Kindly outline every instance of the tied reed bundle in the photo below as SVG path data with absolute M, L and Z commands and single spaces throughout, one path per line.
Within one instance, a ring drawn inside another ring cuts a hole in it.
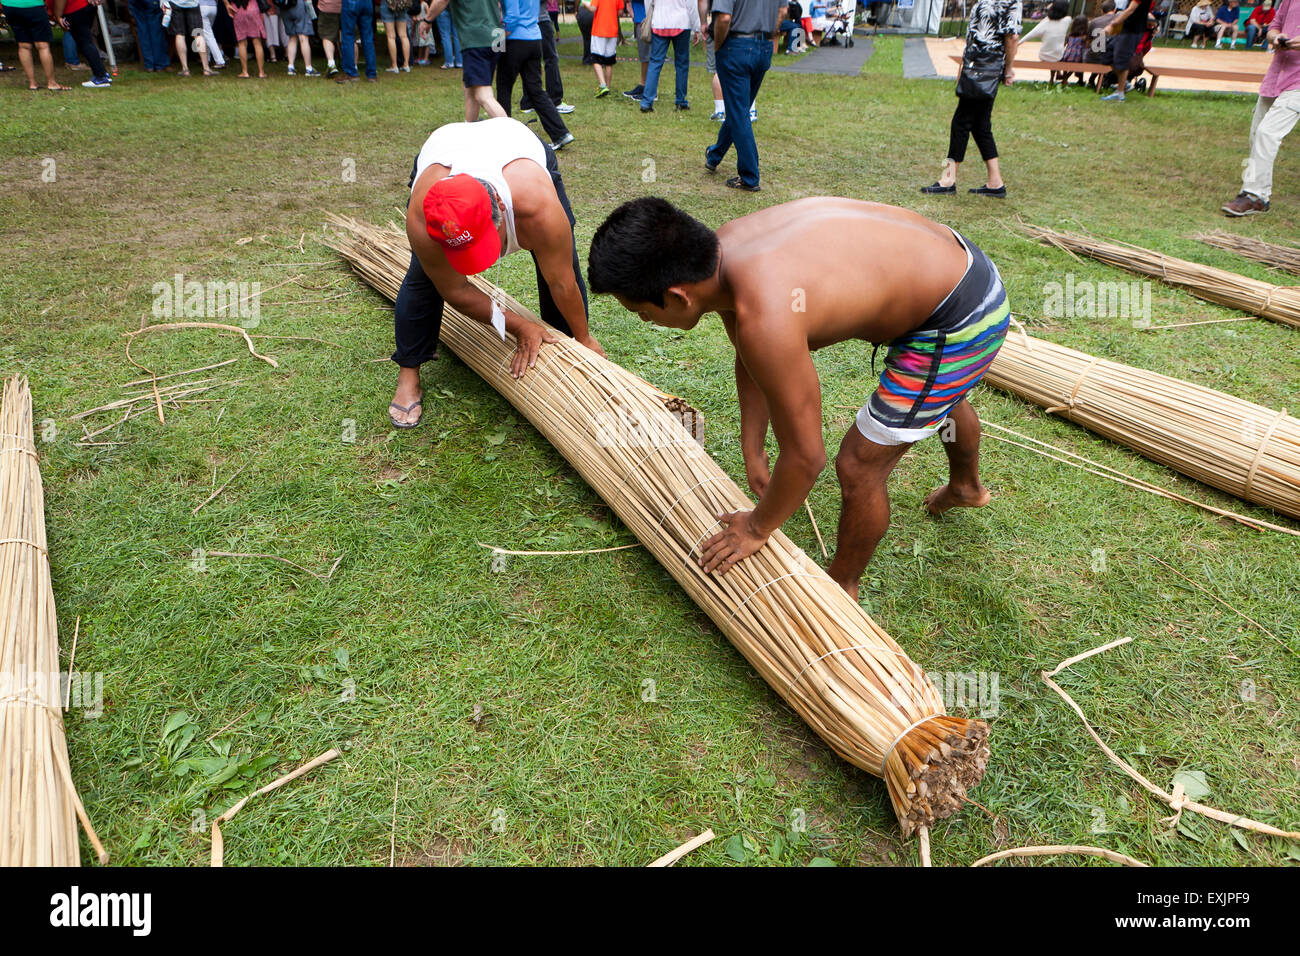
M 650 385 L 566 337 L 541 349 L 536 366 L 518 381 L 508 374 L 513 347 L 489 327 L 446 309 L 440 336 L 455 353 L 513 404 L 556 447 L 775 690 L 845 760 L 886 780 L 891 803 L 906 835 L 958 810 L 982 775 L 988 756 L 987 723 L 947 716 L 937 690 L 897 644 L 837 585 L 780 531 L 759 551 L 724 576 L 706 575 L 697 563 L 700 544 L 721 528 L 717 515 L 753 507 L 747 498 L 685 430 Z M 411 254 L 404 234 L 334 217 L 342 231 L 332 242 L 363 279 L 392 300 L 398 292 Z M 600 440 L 600 421 L 612 414 L 643 423 L 656 440 L 644 444 Z
M 1141 275 L 1150 276 L 1184 289 L 1198 297 L 1300 329 L 1300 287 L 1274 285 L 1213 267 L 1169 256 L 1126 243 L 1104 241 L 1073 233 L 1059 232 L 1049 228 L 1026 225 L 1025 230 L 1030 237 L 1073 254 L 1082 254 Z
M 56 615 L 50 575 L 43 510 L 43 492 L 34 440 L 30 389 L 24 376 L 5 380 L 0 415 L 0 829 L 0 865 L 79 866 L 77 820 L 81 821 L 102 863 L 107 855 L 90 826 L 72 780 L 64 730 Z
M 1300 518 L 1300 421 L 1286 414 L 1204 387 L 1142 369 L 1105 360 L 1028 335 L 1010 334 L 986 374 L 986 382 L 1068 419 L 1208 485 L 1292 517 Z
M 1300 248 L 1293 246 L 1284 246 L 1245 236 L 1219 231 L 1197 235 L 1198 240 L 1214 247 L 1234 252 L 1240 255 L 1300 276 Z

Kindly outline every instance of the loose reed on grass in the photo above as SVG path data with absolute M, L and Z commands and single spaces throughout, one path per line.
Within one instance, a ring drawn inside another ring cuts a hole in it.
M 983 772 L 988 757 L 987 724 L 946 715 L 938 692 L 899 646 L 811 560 L 779 531 L 762 550 L 724 576 L 706 575 L 697 564 L 700 543 L 719 530 L 718 514 L 753 507 L 747 498 L 683 427 L 652 386 L 566 337 L 541 349 L 536 366 L 517 382 L 507 372 L 514 347 L 487 326 L 446 309 L 441 340 L 519 410 L 559 450 L 778 693 L 845 760 L 886 780 L 889 796 L 905 835 L 959 809 Z M 394 300 L 411 256 L 404 233 L 332 217 L 340 232 L 332 242 L 363 279 Z M 615 422 L 630 423 L 629 435 L 650 436 L 648 441 L 607 440 L 620 431 Z
M 1147 275 L 1184 289 L 1198 297 L 1300 329 L 1300 287 L 1274 285 L 1213 267 L 1169 256 L 1131 244 L 1099 240 L 1091 237 L 1027 224 L 1024 231 L 1032 238 L 1074 254 L 1082 254 L 1141 275 Z
M 0 865 L 79 866 L 78 817 L 102 861 L 108 858 L 88 822 L 72 780 L 64 731 L 56 612 L 51 583 L 43 509 L 43 491 L 34 440 L 31 397 L 26 378 L 16 376 L 5 380 L 0 415 L 0 765 Z
M 1250 237 L 1219 231 L 1196 235 L 1198 240 L 1214 247 L 1227 250 L 1293 274 L 1300 275 L 1300 247 L 1279 245 Z
M 985 376 L 987 382 L 1068 419 L 1210 486 L 1300 519 L 1300 419 L 1205 387 L 1142 369 L 1105 360 L 1044 340 L 1014 333 L 1008 337 Z

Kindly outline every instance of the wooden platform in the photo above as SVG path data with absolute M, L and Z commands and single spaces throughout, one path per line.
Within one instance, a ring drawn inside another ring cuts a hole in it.
M 1152 76 L 1146 91 L 1148 96 L 1154 95 L 1160 77 L 1205 79 L 1225 83 L 1229 82 L 1251 84 L 1257 89 L 1265 74 L 1240 71 L 1230 71 L 1157 65 L 1148 60 L 1144 63 L 1145 71 Z M 1047 71 L 1050 84 L 1053 72 L 1062 74 L 1079 73 L 1107 74 L 1111 72 L 1110 65 L 1081 62 L 1026 60 L 1017 58 L 1012 65 L 1017 72 L 1033 70 Z M 959 65 L 962 61 L 961 54 L 952 54 L 949 58 Z
M 1146 68 L 1152 77 L 1152 87 L 1158 83 L 1161 89 L 1230 92 L 1255 94 L 1272 58 L 1269 52 L 1250 50 L 1194 50 L 1176 47 L 1154 47 L 1145 57 Z M 930 38 L 924 41 L 938 77 L 955 79 L 964 43 L 961 38 Z M 1047 80 L 1054 65 L 1037 59 L 1040 43 L 1021 44 L 1014 64 L 1019 78 L 1029 80 Z M 1096 72 L 1086 64 L 1069 64 L 1073 72 Z

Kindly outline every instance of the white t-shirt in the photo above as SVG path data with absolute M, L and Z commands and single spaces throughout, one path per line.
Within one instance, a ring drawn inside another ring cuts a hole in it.
M 464 173 L 486 181 L 494 187 L 504 204 L 507 241 L 501 257 L 520 251 L 515 232 L 512 194 L 503 174 L 504 167 L 515 160 L 527 158 L 546 170 L 546 148 L 539 138 L 522 123 L 509 117 L 497 117 L 473 123 L 451 123 L 438 128 L 429 137 L 418 155 L 415 171 L 416 180 L 432 164 L 448 166 L 452 175 Z

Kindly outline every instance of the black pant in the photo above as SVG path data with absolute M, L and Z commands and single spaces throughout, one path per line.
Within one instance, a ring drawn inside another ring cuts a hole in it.
M 542 59 L 542 40 L 515 40 L 507 39 L 505 52 L 497 64 L 497 100 L 509 117 L 516 76 L 522 81 L 525 96 L 537 113 L 543 128 L 553 142 L 557 142 L 570 132 L 556 109 L 556 105 L 546 94 L 543 88 L 541 75 Z
M 438 357 L 437 349 L 444 304 L 443 298 L 425 272 L 417 257 L 413 254 L 395 303 L 394 316 L 396 349 L 391 359 L 403 368 L 417 368 L 425 362 Z M 541 319 L 565 334 L 573 334 L 571 329 L 552 297 L 549 287 L 534 256 Z M 547 166 L 559 200 L 567 215 L 572 229 L 575 219 L 559 171 L 555 153 L 547 149 Z M 574 273 L 586 311 L 588 296 L 575 242 L 572 259 Z
M 553 104 L 558 107 L 563 101 L 563 86 L 559 68 L 555 28 L 550 17 L 542 17 L 538 21 L 542 36 L 541 40 L 546 92 Z M 521 99 L 521 109 L 528 109 L 533 107 L 526 91 Z
M 968 139 L 972 134 L 984 162 L 997 158 L 998 154 L 991 127 L 991 116 L 994 100 L 960 97 L 951 122 L 948 158 L 959 163 L 964 161 Z
M 95 79 L 108 78 L 108 72 L 105 68 L 93 38 L 93 27 L 95 20 L 95 8 L 89 5 L 65 16 L 80 56 L 88 64 Z
M 582 61 L 584 65 L 590 65 L 594 62 L 590 53 L 591 36 L 594 20 L 594 13 L 586 6 L 580 3 L 575 13 L 576 21 L 582 36 L 583 46 L 583 57 Z

